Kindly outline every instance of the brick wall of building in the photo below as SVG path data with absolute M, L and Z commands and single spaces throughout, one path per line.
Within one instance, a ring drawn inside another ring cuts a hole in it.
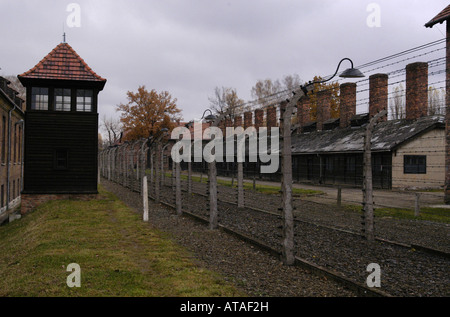
M 8 81 L 0 77 L 0 164 L 0 214 L 6 214 L 8 208 L 13 208 L 20 199 L 20 195 L 22 187 L 23 134 L 23 126 L 21 123 L 24 117 L 22 110 L 22 101 L 17 98 L 14 90 L 8 87 Z M 14 108 L 15 104 L 20 110 Z M 8 141 L 10 139 L 10 147 Z M 9 112 L 14 109 L 11 113 Z

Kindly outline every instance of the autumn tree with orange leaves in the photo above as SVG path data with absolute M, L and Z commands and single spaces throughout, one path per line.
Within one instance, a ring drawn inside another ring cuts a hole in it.
M 128 103 L 117 105 L 116 110 L 121 112 L 121 121 L 125 132 L 123 140 L 126 141 L 136 140 L 142 138 L 148 138 L 157 135 L 162 128 L 167 128 L 170 132 L 175 126 L 175 121 L 181 119 L 180 112 L 176 105 L 177 99 L 172 99 L 171 93 L 164 91 L 159 93 L 153 89 L 150 91 L 146 90 L 145 86 L 140 86 L 137 92 L 128 91 L 127 94 Z

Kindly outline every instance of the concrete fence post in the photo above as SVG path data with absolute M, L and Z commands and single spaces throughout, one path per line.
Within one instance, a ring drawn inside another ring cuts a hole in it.
M 419 217 L 420 215 L 420 193 L 415 193 L 415 217 Z
M 295 262 L 295 253 L 294 248 L 295 244 L 294 239 L 294 221 L 292 195 L 292 166 L 291 143 L 291 121 L 293 109 L 297 102 L 294 100 L 288 103 L 283 103 L 280 107 L 280 123 L 282 139 L 281 150 L 281 165 L 282 177 L 281 181 L 282 203 L 282 219 L 283 223 L 282 228 L 282 260 L 285 265 L 293 265 Z
M 121 182 L 123 187 L 126 187 L 126 183 L 127 167 L 127 155 L 126 157 L 127 144 L 123 145 L 122 146 L 122 169 L 122 178 Z
M 166 144 L 162 149 L 161 156 L 161 164 L 160 168 L 161 172 L 161 187 L 163 188 L 165 185 L 165 177 L 164 160 L 164 153 L 166 149 L 169 145 L 170 144 Z
M 371 119 L 369 124 L 367 125 L 364 140 L 363 167 L 363 209 L 364 215 L 362 216 L 362 220 L 363 230 L 365 237 L 368 241 L 372 241 L 375 239 L 374 235 L 374 214 L 373 191 L 372 164 L 371 158 L 372 154 L 371 149 L 372 143 L 371 143 L 374 126 L 376 125 L 377 121 L 386 116 L 387 112 L 386 110 L 382 110 Z
M 173 192 L 175 191 L 175 185 L 176 187 L 175 180 L 176 166 L 175 161 L 172 161 L 172 169 L 171 180 L 171 184 Z
M 116 148 L 114 148 L 111 150 L 110 157 L 110 180 L 114 182 L 115 180 L 115 156 Z
M 192 164 L 189 160 L 188 165 L 188 181 L 187 185 L 188 189 L 187 187 L 188 194 L 191 194 L 192 192 Z
M 239 162 L 237 163 L 238 167 L 238 173 L 237 177 L 238 191 L 238 208 L 244 208 L 244 197 L 243 178 L 243 162 Z
M 181 185 L 181 177 L 180 173 L 181 169 L 181 164 L 176 162 L 175 167 L 176 189 L 176 193 L 175 197 L 176 203 L 176 208 L 177 216 L 181 216 L 182 214 L 182 204 Z
M 162 151 L 162 147 L 159 141 L 156 145 L 155 160 L 154 159 L 155 169 L 154 173 L 155 177 L 154 180 L 155 200 L 156 203 L 159 203 L 161 195 L 160 180 L 161 175 L 160 174 L 160 162 L 159 155 Z
M 143 220 L 144 222 L 148 222 L 149 220 L 149 214 L 148 195 L 148 189 L 147 176 L 144 176 L 142 180 L 143 199 Z
M 154 157 L 154 153 L 151 148 L 150 151 L 150 182 L 152 185 L 153 187 L 155 176 L 155 170 Z
M 146 155 L 145 154 L 146 150 L 147 140 L 143 140 L 143 142 L 140 149 L 140 167 L 141 165 L 140 172 L 140 177 L 141 183 L 142 184 L 142 180 L 146 174 L 145 167 L 145 159 Z M 140 190 L 141 188 L 141 196 L 143 193 L 142 185 L 141 185 Z
M 116 146 L 113 151 L 113 157 L 112 155 L 113 160 L 112 169 L 113 173 L 112 174 L 112 178 L 113 182 L 117 182 L 117 153 L 118 149 Z
M 127 188 L 128 186 L 128 145 L 129 145 L 128 143 L 124 145 L 123 156 L 123 187 Z
M 340 207 L 341 207 L 342 199 L 342 187 L 340 186 L 338 186 L 337 193 L 337 206 Z
M 212 231 L 213 230 L 217 229 L 218 225 L 218 216 L 217 193 L 217 180 L 216 163 L 217 162 L 213 161 L 209 164 L 209 172 L 208 179 L 209 187 L 210 219 L 209 227 Z
M 140 169 L 140 149 L 139 146 L 136 154 L 136 180 L 139 181 Z
M 107 169 L 106 171 L 107 175 L 106 176 L 109 182 L 111 179 L 111 151 L 109 148 L 106 153 L 106 159 Z

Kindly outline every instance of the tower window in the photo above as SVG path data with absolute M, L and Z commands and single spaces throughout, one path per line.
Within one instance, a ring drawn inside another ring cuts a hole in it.
M 54 161 L 54 165 L 55 169 L 60 170 L 66 170 L 68 167 L 68 151 L 65 149 L 57 149 L 55 152 Z
M 58 111 L 70 111 L 71 109 L 71 90 L 69 89 L 62 89 L 58 88 L 56 89 L 55 90 L 55 110 Z
M 93 91 L 91 90 L 77 90 L 77 111 L 85 112 L 89 112 L 92 111 L 92 105 Z
M 33 87 L 32 89 L 31 104 L 31 109 L 34 110 L 48 110 L 48 106 L 49 102 L 48 97 L 48 88 Z

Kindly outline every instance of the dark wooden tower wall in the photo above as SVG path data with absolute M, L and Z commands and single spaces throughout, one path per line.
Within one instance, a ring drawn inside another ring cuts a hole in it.
M 27 90 L 27 108 L 25 114 L 25 120 L 24 185 L 23 194 L 97 194 L 98 152 L 98 94 L 104 87 L 106 80 L 94 73 L 74 50 L 66 43 L 61 43 L 33 68 L 18 77 Z M 42 104 L 36 101 L 43 100 Z
M 24 194 L 39 193 L 97 193 L 97 188 L 98 113 L 64 112 L 51 111 L 47 112 L 37 111 L 26 111 L 25 116 L 25 141 Z

